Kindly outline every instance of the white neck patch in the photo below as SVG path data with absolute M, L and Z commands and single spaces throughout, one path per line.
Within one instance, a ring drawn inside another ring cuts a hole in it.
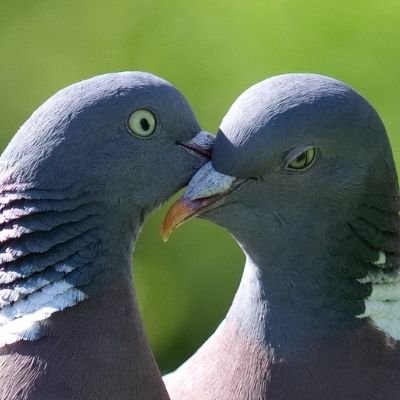
M 46 285 L 39 290 L 23 298 L 1 308 L 0 309 L 0 347 L 22 340 L 35 340 L 39 338 L 43 335 L 43 328 L 44 324 L 53 313 L 75 305 L 87 298 L 87 295 L 63 279 Z
M 365 312 L 357 316 L 357 318 L 369 318 L 373 325 L 378 329 L 382 331 L 390 338 L 396 340 L 400 340 L 400 272 L 390 273 L 384 271 L 386 260 L 386 254 L 380 250 L 378 260 L 372 264 L 378 267 L 377 270 L 363 278 L 357 280 L 361 283 L 372 285 L 372 293 L 365 301 Z
M 101 270 L 103 261 L 99 262 L 102 249 L 102 239 L 99 228 L 102 224 L 103 206 L 90 194 L 80 194 L 70 198 L 70 193 L 30 189 L 16 185 L 9 189 L 0 184 L 0 347 L 23 340 L 33 341 L 45 335 L 52 315 L 67 308 L 72 307 L 89 297 L 82 289 L 89 286 L 94 278 Z

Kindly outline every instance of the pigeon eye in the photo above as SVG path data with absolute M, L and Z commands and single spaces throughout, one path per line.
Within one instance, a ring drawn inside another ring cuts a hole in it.
M 311 147 L 309 148 L 298 155 L 288 163 L 286 168 L 290 170 L 303 170 L 311 166 L 315 160 L 317 155 L 317 148 L 315 147 Z
M 156 119 L 153 113 L 146 109 L 141 109 L 133 112 L 130 116 L 128 120 L 128 126 L 131 132 L 136 136 L 143 138 L 148 138 L 155 132 L 156 124 Z

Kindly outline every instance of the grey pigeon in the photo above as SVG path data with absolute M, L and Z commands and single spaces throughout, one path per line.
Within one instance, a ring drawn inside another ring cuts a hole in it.
M 177 225 L 196 215 L 216 223 L 232 233 L 246 255 L 246 264 L 240 285 L 228 314 L 213 336 L 182 366 L 165 380 L 172 400 L 315 400 L 398 400 L 400 396 L 400 348 L 399 189 L 393 157 L 384 126 L 372 106 L 356 92 L 337 80 L 313 74 L 289 74 L 268 79 L 251 87 L 236 100 L 223 120 L 216 141 L 211 161 L 196 173 L 184 195 L 167 216 L 164 227 L 165 236 Z
M 15 135 L 0 159 L 0 400 L 133 400 L 168 399 L 159 371 L 146 340 L 131 282 L 131 255 L 144 218 L 180 188 L 186 184 L 197 168 L 204 164 L 211 141 L 205 132 L 201 132 L 195 117 L 183 96 L 168 82 L 151 74 L 140 72 L 124 72 L 103 75 L 72 85 L 60 91 L 39 107 Z

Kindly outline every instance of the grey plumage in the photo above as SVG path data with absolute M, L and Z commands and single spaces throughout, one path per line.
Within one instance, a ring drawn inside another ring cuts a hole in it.
M 296 399 L 348 399 L 395 400 L 400 395 L 400 371 L 399 196 L 397 178 L 391 150 L 383 124 L 373 107 L 354 90 L 334 79 L 312 74 L 288 74 L 265 80 L 244 92 L 235 102 L 223 120 L 216 139 L 212 160 L 195 175 L 181 200 L 169 211 L 164 228 L 164 233 L 195 215 L 216 223 L 231 232 L 246 254 L 246 264 L 240 286 L 226 318 L 217 331 L 182 367 L 165 379 L 172 400 L 216 399 L 220 400 L 251 399 L 279 400 Z
M 212 141 L 200 128 L 188 103 L 175 87 L 158 77 L 144 72 L 124 72 L 103 75 L 74 84 L 58 92 L 35 111 L 10 142 L 0 159 L 0 400 L 127 399 L 167 399 L 167 395 L 144 334 L 131 284 L 131 256 L 137 236 L 146 215 L 164 202 L 186 182 L 207 159 L 195 151 L 200 143 L 204 148 L 198 150 L 206 153 Z

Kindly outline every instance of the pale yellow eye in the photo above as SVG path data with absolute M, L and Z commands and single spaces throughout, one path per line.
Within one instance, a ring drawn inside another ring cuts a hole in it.
M 132 133 L 136 136 L 143 138 L 149 138 L 155 131 L 157 122 L 155 117 L 153 113 L 146 109 L 140 109 L 133 112 L 130 116 L 128 120 L 128 126 Z
M 311 147 L 294 158 L 287 166 L 288 169 L 296 170 L 300 170 L 304 169 L 308 167 L 313 163 L 316 158 L 317 153 L 317 149 L 315 147 Z

